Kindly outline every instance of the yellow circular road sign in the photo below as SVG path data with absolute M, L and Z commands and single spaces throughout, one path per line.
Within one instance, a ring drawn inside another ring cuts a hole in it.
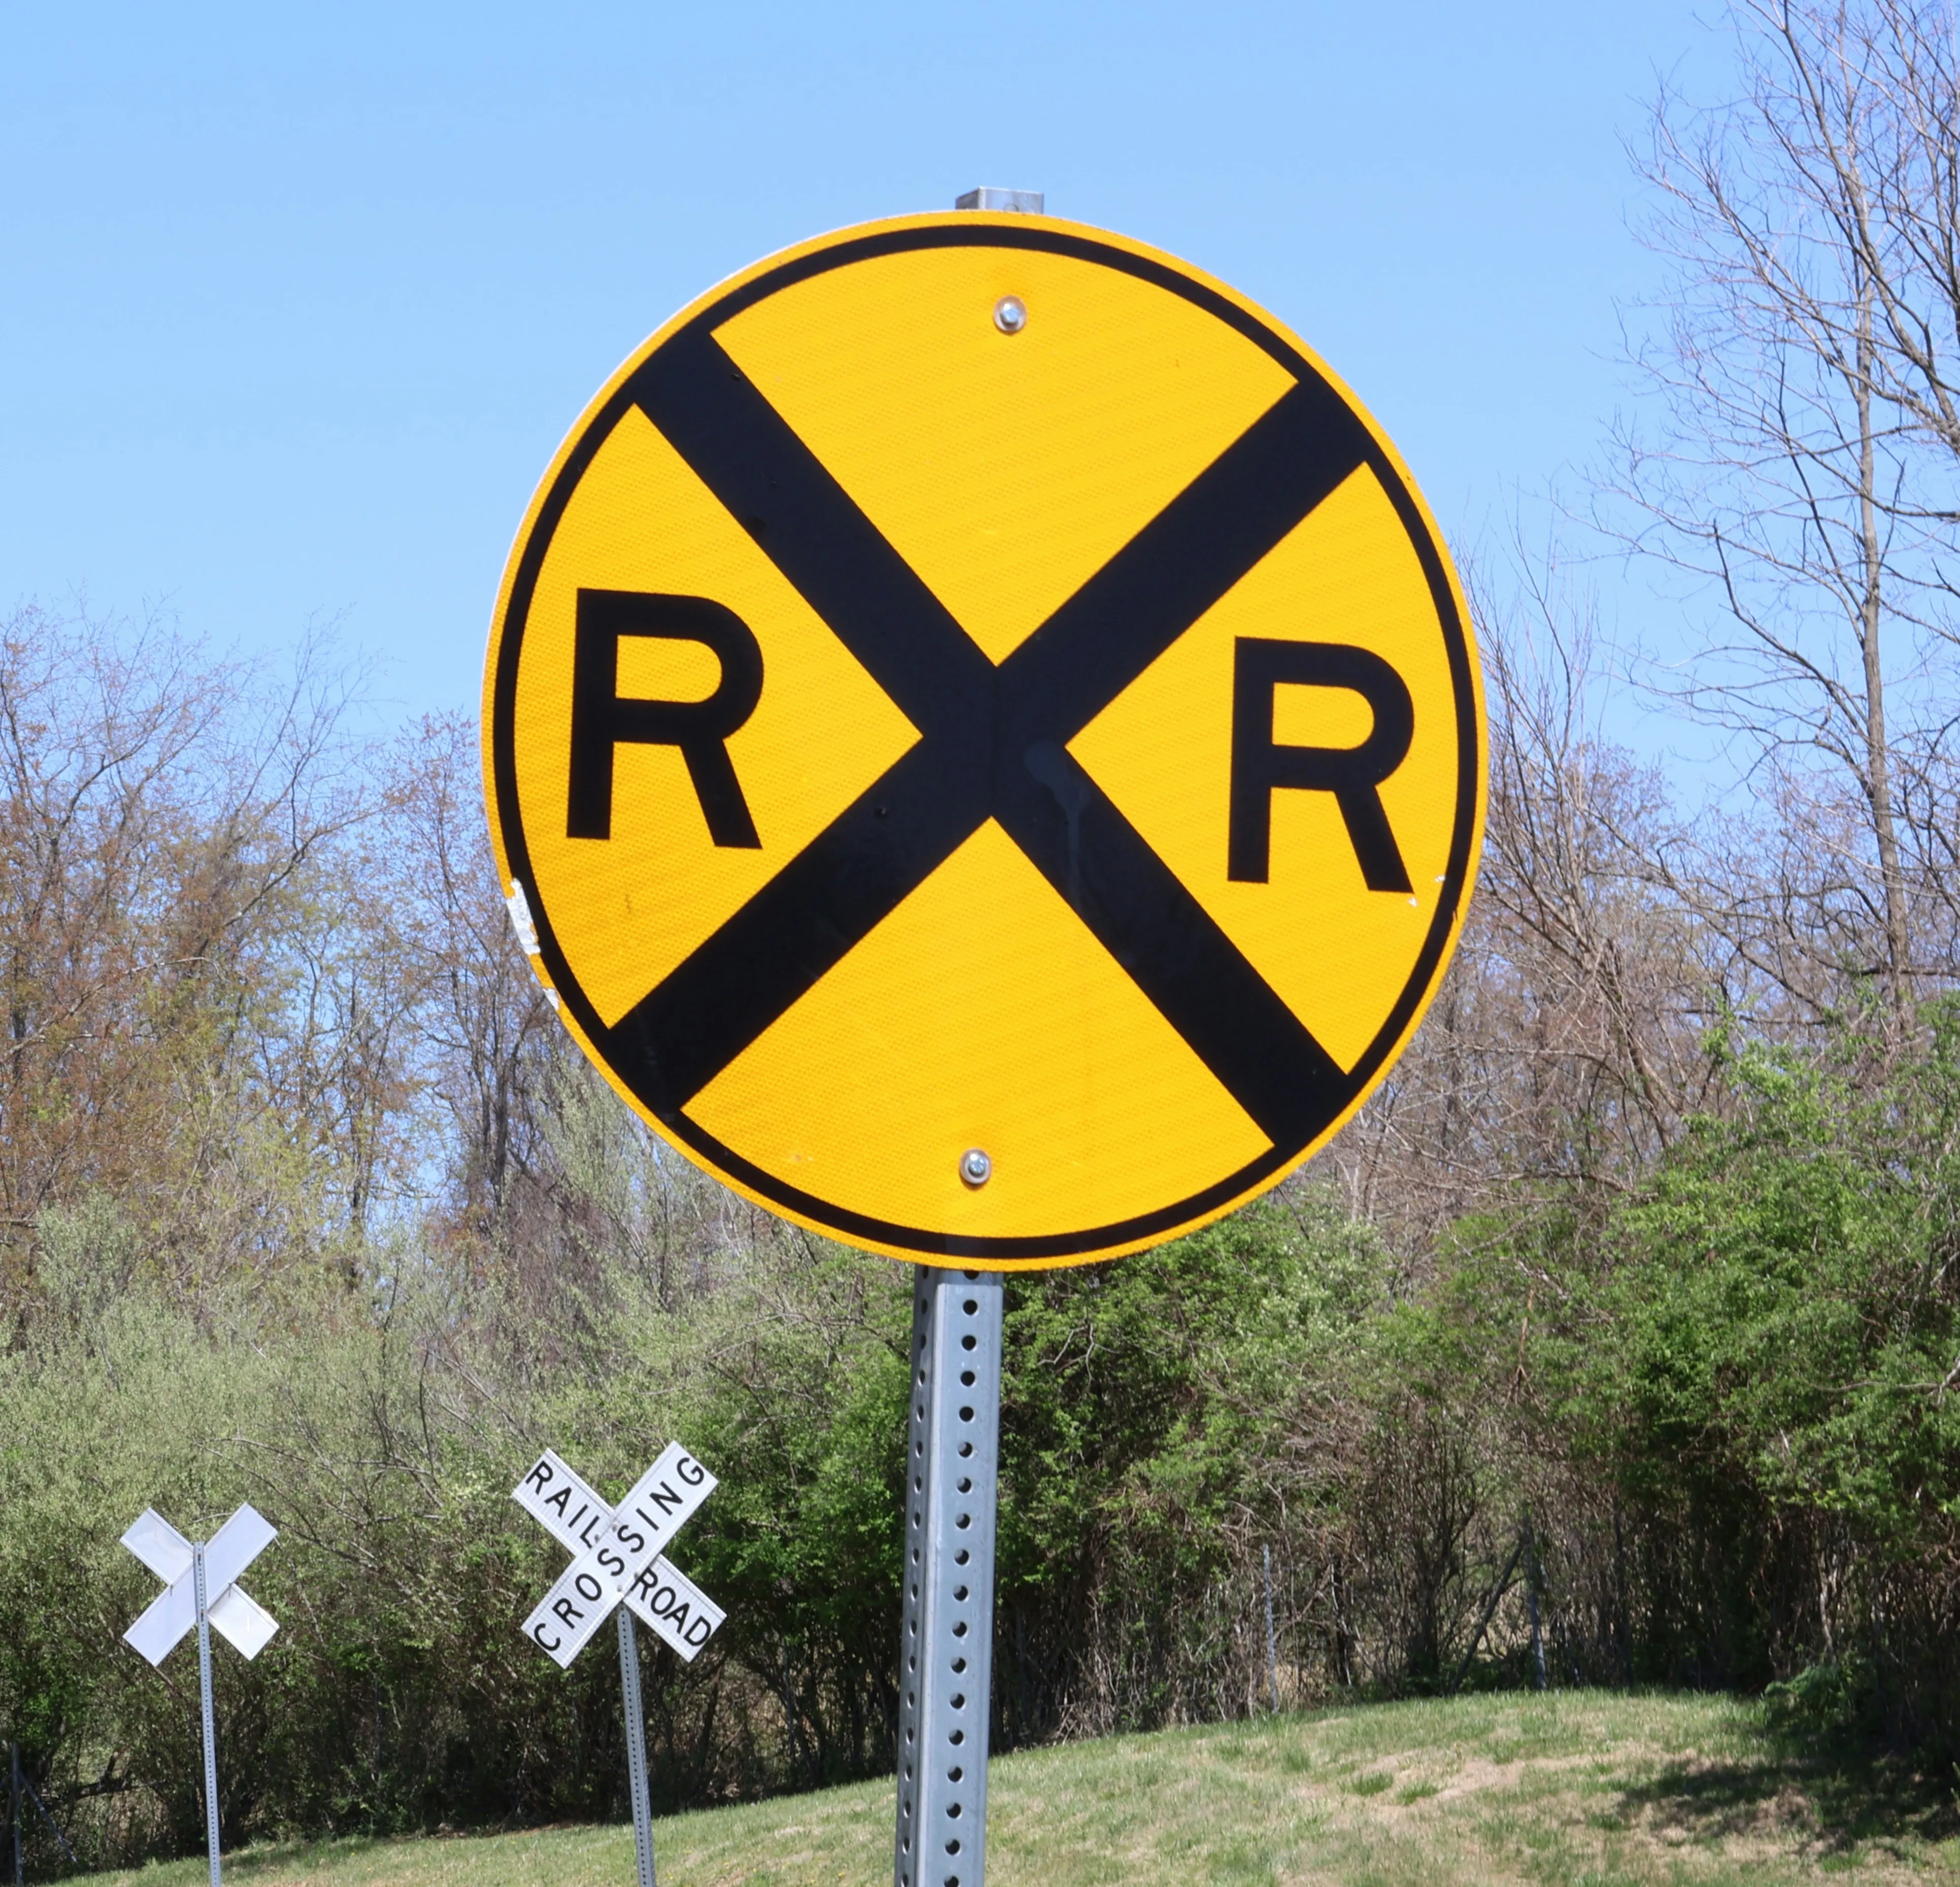
M 676 316 L 622 367 L 578 422 L 536 494 L 504 574 L 485 679 L 485 772 L 499 864 L 536 921 L 539 967 L 585 1052 L 657 1132 L 753 1200 L 856 1244 L 927 1262 L 1001 1269 L 1068 1263 L 1134 1250 L 1207 1221 L 1278 1181 L 1352 1114 L 1410 1037 L 1454 948 L 1481 842 L 1484 746 L 1480 679 L 1465 605 L 1440 535 L 1390 443 L 1325 367 L 1270 316 L 1190 266 L 1125 239 L 1049 218 L 959 212 L 882 221 L 817 240 L 753 266 Z

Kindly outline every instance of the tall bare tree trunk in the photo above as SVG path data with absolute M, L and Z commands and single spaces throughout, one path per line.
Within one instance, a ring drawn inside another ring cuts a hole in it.
M 1872 386 L 1873 364 L 1873 293 L 1868 277 L 1860 281 L 1856 398 L 1860 437 L 1860 537 L 1863 567 L 1858 631 L 1863 669 L 1865 702 L 1866 786 L 1879 858 L 1884 901 L 1888 957 L 1887 980 L 1895 1023 L 1904 1028 L 1910 1007 L 1911 970 L 1908 905 L 1894 818 L 1881 646 L 1884 548 L 1877 495 Z

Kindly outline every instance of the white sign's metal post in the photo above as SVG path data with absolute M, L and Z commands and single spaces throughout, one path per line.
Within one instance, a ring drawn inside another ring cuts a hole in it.
M 1001 1275 L 922 1266 L 915 1267 L 911 1409 L 908 1426 L 895 1863 L 895 1887 L 983 1887 L 992 1642 L 1003 1295 Z
M 210 1887 L 221 1887 L 221 1855 L 211 1643 L 206 1585 L 205 1545 L 199 1542 L 193 1545 L 195 1596 L 202 1706 L 202 1752 Z
M 634 1614 L 622 1605 L 616 1611 L 624 1709 L 627 1736 L 630 1791 L 634 1824 L 638 1887 L 657 1887 L 651 1829 L 648 1768 L 645 1742 L 644 1711 Z

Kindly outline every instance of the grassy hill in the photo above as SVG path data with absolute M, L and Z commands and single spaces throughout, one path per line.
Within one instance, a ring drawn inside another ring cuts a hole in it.
M 1025 1752 L 996 1762 L 990 1784 L 989 1887 L 1102 1887 L 1103 1883 L 1328 1883 L 1329 1887 L 1430 1887 L 1444 1882 L 1730 1882 L 1764 1887 L 1829 1874 L 1869 1881 L 1960 1880 L 1960 1777 L 1917 1777 L 1882 1762 L 1835 1759 L 1777 1736 L 1759 1706 L 1725 1699 L 1580 1693 L 1484 1697 L 1367 1707 Z M 655 1825 L 660 1887 L 873 1887 L 890 1879 L 892 1790 L 887 1782 L 679 1816 Z M 492 1836 L 263 1847 L 227 1858 L 226 1878 L 238 1887 L 632 1887 L 631 1831 L 606 1825 Z M 200 1887 L 199 1860 L 103 1879 L 137 1887 Z

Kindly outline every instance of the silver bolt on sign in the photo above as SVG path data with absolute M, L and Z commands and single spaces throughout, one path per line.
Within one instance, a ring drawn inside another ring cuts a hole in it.
M 677 1442 L 669 1446 L 615 1508 L 551 1450 L 545 1450 L 511 1496 L 574 1555 L 572 1562 L 523 1623 L 523 1632 L 562 1668 L 566 1668 L 616 1609 L 639 1887 L 655 1887 L 644 1714 L 633 1616 L 637 1615 L 685 1660 L 691 1661 L 724 1621 L 725 1613 L 665 1559 L 661 1552 L 718 1484 L 717 1479 Z
M 247 1503 L 237 1509 L 208 1542 L 191 1542 L 152 1509 L 146 1509 L 122 1538 L 121 1543 L 165 1584 L 165 1589 L 124 1634 L 125 1640 L 157 1666 L 193 1626 L 197 1631 L 201 1692 L 205 1802 L 210 1887 L 221 1887 L 221 1859 L 210 1632 L 214 1625 L 248 1660 L 254 1658 L 278 1629 L 277 1622 L 235 1582 L 277 1535 L 276 1529 Z

